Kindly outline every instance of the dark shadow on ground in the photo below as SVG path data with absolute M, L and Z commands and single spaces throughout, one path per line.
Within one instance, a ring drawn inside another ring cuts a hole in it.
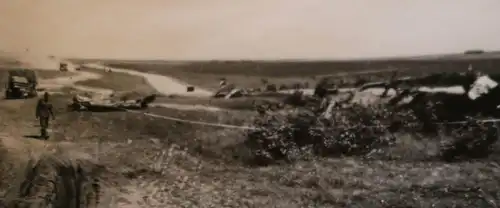
M 35 139 L 42 140 L 46 140 L 46 138 L 42 137 L 39 135 L 24 135 L 25 138 Z
M 8 98 L 4 97 L 3 100 L 24 100 L 33 99 L 36 97 L 21 98 L 23 97 L 17 97 L 13 98 L 15 97 Z

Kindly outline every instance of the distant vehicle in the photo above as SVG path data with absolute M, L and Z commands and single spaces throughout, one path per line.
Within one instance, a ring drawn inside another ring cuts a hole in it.
M 59 68 L 60 71 L 68 71 L 68 64 L 66 63 L 60 63 Z
M 36 97 L 37 93 L 36 88 L 38 84 L 36 74 L 33 70 L 23 69 L 12 69 L 8 71 L 8 80 L 6 86 L 5 97 L 6 99 L 27 98 Z
M 478 49 L 476 50 L 468 50 L 463 53 L 466 55 L 470 55 L 481 54 L 485 53 L 484 50 L 480 50 Z

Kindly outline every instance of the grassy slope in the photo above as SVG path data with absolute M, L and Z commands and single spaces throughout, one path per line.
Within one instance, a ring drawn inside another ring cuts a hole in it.
M 498 155 L 494 155 L 489 161 L 463 162 L 452 164 L 421 160 L 424 156 L 431 154 L 437 143 L 437 139 L 429 140 L 416 140 L 408 136 L 401 136 L 399 145 L 387 151 L 402 158 L 384 161 L 372 161 L 358 158 L 323 159 L 299 162 L 295 164 L 274 166 L 263 168 L 252 168 L 239 165 L 238 161 L 231 157 L 234 153 L 243 152 L 236 144 L 244 138 L 244 131 L 197 126 L 121 112 L 109 113 L 86 113 L 64 112 L 63 107 L 68 97 L 55 97 L 54 101 L 58 111 L 54 127 L 54 136 L 52 141 L 74 143 L 90 155 L 94 155 L 96 141 L 101 141 L 100 165 L 111 171 L 110 175 L 101 180 L 109 186 L 120 186 L 122 193 L 132 193 L 116 199 L 126 203 L 132 203 L 137 199 L 164 207 L 208 206 L 221 207 L 225 206 L 240 207 L 355 207 L 434 207 L 450 207 L 454 204 L 463 207 L 480 207 L 485 205 L 489 199 L 500 200 L 498 189 L 499 174 Z M 32 126 L 33 111 L 18 109 L 30 109 L 34 107 L 34 100 L 27 101 L 0 101 L 0 120 L 7 128 L 4 132 L 32 133 L 38 130 Z M 244 124 L 251 118 L 252 114 L 233 113 L 189 112 L 152 108 L 152 112 L 165 115 L 190 119 L 225 123 Z M 130 197 L 137 193 L 139 198 Z
M 254 168 L 242 166 L 232 157 L 245 151 L 236 145 L 244 139 L 244 132 L 240 130 L 207 127 L 151 118 L 136 114 L 118 113 L 106 113 L 86 114 L 68 113 L 61 116 L 58 128 L 68 131 L 64 136 L 83 143 L 100 139 L 103 143 L 102 163 L 115 170 L 122 170 L 116 180 L 120 177 L 128 177 L 129 181 L 120 184 L 137 183 L 145 184 L 152 193 L 143 195 L 156 202 L 163 198 L 167 204 L 179 204 L 183 202 L 200 206 L 212 204 L 216 206 L 228 205 L 241 207 L 246 206 L 277 207 L 305 207 L 309 206 L 326 207 L 348 207 L 353 204 L 364 205 L 360 207 L 386 207 L 390 206 L 429 207 L 432 203 L 450 205 L 454 203 L 463 204 L 471 201 L 476 203 L 468 207 L 478 207 L 483 200 L 475 196 L 493 197 L 499 199 L 496 183 L 500 169 L 496 163 L 498 155 L 487 162 L 462 162 L 451 164 L 421 160 L 432 152 L 438 144 L 436 140 L 416 140 L 408 136 L 400 137 L 401 143 L 387 152 L 402 158 L 385 161 L 368 161 L 360 158 L 324 159 L 300 162 L 296 164 L 275 166 L 264 168 Z M 247 123 L 251 115 L 238 113 L 184 112 L 169 109 L 153 108 L 151 112 L 181 118 L 241 125 Z M 468 188 L 481 187 L 485 193 L 480 193 Z M 64 138 L 60 136 L 54 139 Z
M 60 77 L 67 76 L 71 76 L 75 74 L 74 72 L 67 72 L 55 71 L 41 70 L 37 70 L 36 73 L 37 73 L 37 77 L 41 79 L 48 79 Z
M 223 77 L 244 87 L 258 87 L 262 86 L 261 81 L 264 78 L 273 83 L 279 84 L 288 84 L 308 82 L 311 86 L 317 81 L 319 76 L 326 76 L 343 72 L 351 72 L 372 71 L 394 69 L 406 70 L 403 74 L 412 75 L 440 71 L 462 71 L 466 70 L 469 64 L 473 64 L 474 67 L 488 73 L 495 73 L 499 72 L 500 60 L 497 55 L 487 54 L 482 55 L 454 55 L 438 57 L 431 57 L 385 60 L 328 61 L 312 61 L 308 62 L 292 61 L 213 61 L 185 62 L 151 61 L 99 60 L 102 62 L 113 67 L 127 68 L 139 71 L 157 73 L 175 77 L 185 81 L 191 84 L 213 89 L 218 88 L 218 80 Z M 378 73 L 380 77 L 389 76 L 388 72 L 383 73 Z
M 35 70 L 38 79 L 48 79 L 60 77 L 65 76 L 70 76 L 74 74 L 74 72 L 62 72 L 58 71 L 40 70 Z M 6 83 L 8 74 L 7 73 L 7 68 L 0 68 L 0 83 L 2 86 L 2 88 L 5 84 Z
M 155 175 L 140 179 L 142 184 L 166 184 L 159 187 L 160 191 L 150 197 L 150 200 L 155 201 L 163 197 L 173 204 L 183 202 L 200 205 L 205 204 L 241 206 L 282 207 L 305 207 L 309 206 L 324 207 L 348 207 L 354 204 L 364 207 L 387 207 L 391 206 L 424 207 L 460 204 L 470 207 L 486 203 L 481 197 L 500 199 L 494 182 L 499 180 L 497 176 L 500 170 L 497 164 L 498 154 L 487 162 L 462 162 L 454 164 L 426 161 L 422 159 L 434 153 L 439 141 L 435 139 L 431 140 L 417 140 L 407 135 L 400 137 L 401 143 L 387 152 L 394 156 L 400 156 L 399 159 L 384 161 L 367 161 L 360 158 L 322 159 L 300 162 L 293 165 L 283 165 L 264 168 L 253 168 L 241 166 L 232 156 L 245 151 L 236 145 L 245 138 L 243 131 L 199 126 L 121 113 L 109 113 L 107 114 L 94 114 L 93 120 L 78 120 L 78 123 L 95 122 L 94 126 L 101 126 L 99 135 L 108 135 L 100 138 L 106 141 L 120 141 L 115 132 L 125 135 L 121 140 L 131 139 L 130 145 L 122 144 L 107 152 L 105 158 L 114 158 L 129 168 L 144 169 L 143 175 Z M 209 112 L 186 112 L 152 107 L 149 112 L 187 119 L 242 125 L 248 122 L 252 115 L 232 112 L 217 113 Z M 161 151 L 173 150 L 175 156 L 162 156 Z M 177 186 L 181 176 L 186 179 L 182 187 Z M 179 149 L 187 149 L 188 155 L 182 155 Z M 473 191 L 473 187 L 481 187 L 482 192 Z M 188 99 L 183 99 L 185 103 L 193 102 Z M 108 122 L 114 125 L 106 125 L 100 122 Z M 110 165 L 117 165 L 110 159 Z
M 101 79 L 81 81 L 75 84 L 87 86 L 110 89 L 117 91 L 132 91 L 141 95 L 147 94 L 155 92 L 155 89 L 150 86 L 144 78 L 117 72 L 108 73 L 101 70 L 91 69 L 83 69 L 81 70 L 100 74 L 103 75 Z M 276 101 L 281 99 L 275 98 L 267 98 L 257 97 L 245 98 L 229 99 L 231 100 L 224 99 L 202 98 L 176 97 L 163 97 L 159 96 L 157 102 L 162 103 L 184 104 L 189 105 L 203 105 L 235 110 L 253 110 L 254 108 L 253 101 L 259 102 L 265 100 Z
M 5 78 L 6 74 L 6 70 L 10 69 L 21 68 L 21 62 L 18 61 L 8 56 L 2 56 L 1 51 L 0 54 L 0 76 Z M 72 72 L 65 72 L 46 70 L 36 69 L 32 69 L 37 73 L 37 77 L 40 79 L 48 79 L 63 76 L 70 76 L 74 73 Z
M 178 98 L 162 97 L 158 98 L 157 102 L 160 103 L 176 104 L 189 105 L 198 105 L 211 106 L 223 109 L 238 110 L 255 110 L 255 103 L 259 104 L 260 103 L 278 103 L 285 99 L 284 97 L 278 96 L 268 97 L 244 97 L 228 99 L 220 98 L 193 98 L 185 97 L 187 98 L 179 97 Z
M 151 203 L 159 203 L 166 207 L 180 207 L 182 203 L 220 207 L 224 205 L 242 207 L 246 206 L 275 207 L 348 207 L 354 203 L 363 207 L 386 207 L 390 206 L 429 207 L 433 203 L 444 205 L 464 204 L 468 201 L 476 202 L 471 207 L 479 207 L 483 197 L 492 197 L 498 199 L 497 185 L 499 169 L 495 162 L 462 162 L 454 164 L 445 164 L 438 162 L 426 162 L 419 159 L 432 144 L 406 138 L 400 147 L 392 150 L 395 155 L 405 151 L 406 157 L 389 161 L 368 161 L 357 158 L 329 159 L 319 159 L 315 161 L 306 161 L 291 165 L 283 165 L 264 168 L 253 168 L 241 166 L 230 156 L 243 150 L 233 146 L 244 138 L 244 131 L 197 126 L 120 112 L 110 113 L 65 113 L 62 109 L 64 96 L 53 100 L 59 108 L 54 127 L 55 134 L 51 141 L 62 142 L 79 146 L 81 151 L 94 156 L 96 141 L 101 140 L 100 165 L 111 171 L 106 175 L 101 175 L 101 181 L 109 186 L 122 187 L 122 192 L 147 197 Z M 150 109 L 155 113 L 190 119 L 238 124 L 243 124 L 250 115 L 201 112 L 183 112 L 165 109 Z M 15 120 L 19 124 L 32 122 L 30 114 L 17 114 L 2 106 L 0 112 L 10 117 L 2 117 L 1 121 L 11 123 Z M 127 198 L 114 197 L 124 203 L 131 203 L 136 199 L 122 195 Z M 34 103 L 23 102 L 21 108 L 26 109 L 33 107 Z M 25 127 L 26 134 L 37 132 L 35 127 Z M 467 189 L 481 186 L 483 193 Z
M 150 86 L 146 79 L 140 77 L 127 74 L 123 73 L 116 72 L 108 73 L 101 70 L 85 68 L 81 70 L 99 74 L 103 77 L 101 79 L 97 79 L 82 81 L 76 83 L 77 85 L 81 85 L 101 88 L 110 89 L 117 91 L 133 91 L 142 94 L 146 94 L 155 92 L 154 88 Z

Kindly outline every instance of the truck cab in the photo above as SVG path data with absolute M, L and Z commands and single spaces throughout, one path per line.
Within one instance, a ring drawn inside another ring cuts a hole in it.
M 6 99 L 25 98 L 36 97 L 37 93 L 36 88 L 38 84 L 35 71 L 24 69 L 14 69 L 8 71 L 8 79 L 6 84 L 5 97 Z

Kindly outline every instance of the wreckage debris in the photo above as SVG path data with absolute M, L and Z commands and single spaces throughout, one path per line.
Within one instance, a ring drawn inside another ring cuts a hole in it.
M 290 88 L 284 84 L 282 84 L 279 86 L 279 90 L 286 90 Z
M 72 101 L 68 106 L 68 110 L 73 111 L 82 111 L 103 112 L 120 111 L 135 110 L 139 110 L 147 108 L 149 104 L 150 104 L 156 100 L 156 93 L 151 95 L 145 96 L 141 98 L 133 100 L 113 101 L 109 100 L 94 100 L 90 98 L 76 95 L 73 97 Z
M 277 92 L 278 90 L 277 86 L 275 85 L 277 84 L 267 84 L 265 87 L 265 92 Z
M 471 80 L 459 78 L 460 82 L 454 81 L 448 82 L 471 86 L 461 94 L 443 92 L 432 92 L 420 91 L 416 86 L 399 89 L 400 93 L 381 105 L 363 105 L 354 103 L 353 98 L 355 93 L 350 94 L 344 99 L 336 99 L 340 96 L 328 94 L 325 85 L 317 85 L 316 96 L 323 99 L 311 99 L 298 91 L 288 97 L 284 102 L 294 108 L 287 108 L 272 112 L 265 108 L 258 108 L 259 118 L 255 124 L 258 128 L 247 132 L 246 146 L 251 150 L 253 163 L 264 165 L 280 161 L 291 161 L 318 156 L 341 156 L 354 155 L 366 157 L 374 151 L 390 147 L 397 138 L 394 133 L 399 133 L 425 135 L 447 134 L 453 139 L 449 144 L 441 147 L 441 155 L 434 155 L 446 161 L 451 161 L 462 158 L 487 157 L 492 150 L 492 144 L 498 140 L 499 130 L 498 125 L 482 124 L 475 119 L 460 126 L 447 123 L 453 121 L 461 121 L 467 118 L 477 118 L 499 115 L 497 107 L 500 103 L 500 89 L 494 76 L 482 75 Z M 404 78 L 399 83 L 414 84 L 424 83 L 429 81 L 421 81 Z M 314 106 L 304 104 L 304 102 L 315 103 Z M 398 88 L 398 83 L 390 86 Z M 443 128 L 449 130 L 443 132 Z

